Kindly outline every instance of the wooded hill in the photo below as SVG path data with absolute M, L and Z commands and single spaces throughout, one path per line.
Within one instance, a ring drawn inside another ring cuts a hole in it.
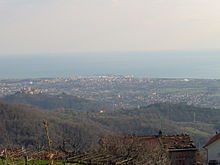
M 19 92 L 12 95 L 5 96 L 3 99 L 7 101 L 8 101 L 21 104 L 25 104 L 34 105 L 40 108 L 45 109 L 56 109 L 60 108 L 69 109 L 81 110 L 88 111 L 96 111 L 102 109 L 107 109 L 107 110 L 111 109 L 111 106 L 105 103 L 94 100 L 92 100 L 81 98 L 76 96 L 68 95 L 64 93 L 58 95 L 38 94 L 33 94 L 35 95 L 30 94 L 22 93 Z
M 78 150 L 87 148 L 94 145 L 98 141 L 99 137 L 116 134 L 128 135 L 129 134 L 144 135 L 157 134 L 160 129 L 162 130 L 164 134 L 188 133 L 192 136 L 194 140 L 202 145 L 211 136 L 220 128 L 220 110 L 190 106 L 183 103 L 177 104 L 171 104 L 167 103 L 151 105 L 147 107 L 143 107 L 139 109 L 117 110 L 111 110 L 100 113 L 99 111 L 90 112 L 86 111 L 57 109 L 55 110 L 45 110 L 29 105 L 22 105 L 0 100 L 0 132 L 2 136 L 0 136 L 0 145 L 3 146 L 18 145 L 31 146 L 37 148 L 45 147 L 47 143 L 44 130 L 42 123 L 43 119 L 49 121 L 49 133 L 53 142 L 54 147 L 61 147 L 64 141 L 69 148 L 74 148 Z
M 111 134 L 113 133 L 101 125 L 91 120 L 85 118 L 85 114 L 78 111 L 74 111 L 56 110 L 53 111 L 40 109 L 33 106 L 25 105 L 21 105 L 7 102 L 0 100 L 0 132 L 2 136 L 0 136 L 0 145 L 3 147 L 18 145 L 28 146 L 32 147 L 39 148 L 45 147 L 47 142 L 44 130 L 43 123 L 42 125 L 43 120 L 47 120 L 49 124 L 49 133 L 53 141 L 53 145 L 57 147 L 63 144 L 64 139 L 68 143 L 69 147 L 77 147 L 78 149 L 82 149 L 93 144 L 99 136 L 103 136 L 107 134 Z M 69 120 L 65 120 L 65 115 L 70 116 Z

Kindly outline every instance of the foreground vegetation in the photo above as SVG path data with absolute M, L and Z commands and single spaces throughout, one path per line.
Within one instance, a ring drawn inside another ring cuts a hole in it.
M 7 165 L 5 164 L 10 165 L 24 165 L 26 163 L 25 160 L 26 159 L 5 159 L 7 160 L 2 160 L 0 161 L 0 165 Z M 52 162 L 49 160 L 31 160 L 27 162 L 28 164 L 29 165 L 47 165 Z M 63 165 L 66 163 L 62 161 L 57 161 L 55 162 L 54 163 L 54 164 L 59 165 Z
M 25 165 L 25 161 L 24 159 L 20 159 L 14 160 L 6 159 L 8 160 L 2 160 L 0 161 L 0 165 Z M 47 160 L 30 160 L 29 162 L 28 160 L 28 165 L 47 165 L 51 163 L 53 161 Z M 56 165 L 85 165 L 88 163 L 69 163 L 68 161 L 68 163 L 64 161 L 54 161 L 55 162 L 52 164 Z

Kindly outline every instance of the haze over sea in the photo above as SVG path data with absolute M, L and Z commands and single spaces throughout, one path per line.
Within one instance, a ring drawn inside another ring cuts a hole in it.
M 0 55 L 0 78 L 27 78 L 60 77 L 67 77 L 75 75 L 90 76 L 114 74 L 112 75 L 133 75 L 137 77 L 162 78 L 203 78 L 220 79 L 220 51 L 156 51 L 154 52 L 110 52 L 88 53 L 57 54 L 24 55 L 12 55 L 8 56 L 4 55 Z

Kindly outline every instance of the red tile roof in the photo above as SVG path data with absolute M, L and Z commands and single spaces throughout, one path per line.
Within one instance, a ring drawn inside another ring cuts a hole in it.
M 164 146 L 165 146 L 169 149 L 189 149 L 196 148 L 195 144 L 193 142 L 188 134 L 182 134 L 178 135 L 163 135 L 161 138 L 161 140 Z
M 210 139 L 205 145 L 204 148 L 205 148 L 219 139 L 220 139 L 220 133 L 217 134 Z
M 180 134 L 178 135 L 161 135 L 145 136 L 139 136 L 136 138 L 141 138 L 148 141 L 155 139 L 159 140 L 162 145 L 166 148 L 170 150 L 175 149 L 195 149 L 196 147 L 195 145 L 188 134 Z
M 180 134 L 178 135 L 160 135 L 142 136 L 113 136 L 109 138 L 110 137 L 103 137 L 100 142 L 103 141 L 103 142 L 106 141 L 107 143 L 111 143 L 111 141 L 115 141 L 112 139 L 116 139 L 118 141 L 125 142 L 129 143 L 129 139 L 131 144 L 132 141 L 132 143 L 135 142 L 140 144 L 145 145 L 149 148 L 154 148 L 157 146 L 163 147 L 169 151 L 184 150 L 195 150 L 197 149 L 195 145 L 188 134 Z

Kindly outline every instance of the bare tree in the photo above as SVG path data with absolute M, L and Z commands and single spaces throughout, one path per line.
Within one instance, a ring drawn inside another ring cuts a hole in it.
M 168 156 L 168 154 L 165 149 L 161 146 L 158 140 L 159 139 L 147 139 L 143 137 L 129 136 L 109 136 L 111 137 L 106 137 L 102 138 L 99 142 L 100 146 L 99 152 L 105 153 L 107 155 L 111 155 L 110 160 L 108 160 L 118 164 L 145 165 L 169 165 L 170 163 Z
M 51 149 L 52 141 L 49 136 L 49 125 L 47 120 L 43 120 L 43 124 L 44 126 L 47 139 L 48 148 L 48 152 L 51 152 Z

